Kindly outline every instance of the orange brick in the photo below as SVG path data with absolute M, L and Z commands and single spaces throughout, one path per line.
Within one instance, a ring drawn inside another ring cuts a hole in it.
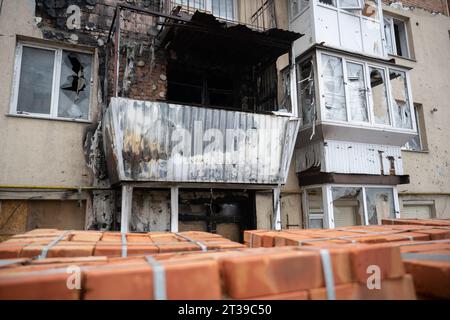
M 0 300 L 74 300 L 79 299 L 80 295 L 79 290 L 72 290 L 67 288 L 67 280 L 70 275 L 65 272 L 65 270 L 61 270 L 61 272 L 50 274 L 40 274 L 36 273 L 20 274 L 2 274 L 0 277 Z
M 365 284 L 368 278 L 371 274 L 367 274 L 368 267 L 373 265 L 379 267 L 381 272 L 381 278 L 383 279 L 398 278 L 404 276 L 404 269 L 399 248 L 395 246 L 381 244 L 367 245 L 362 244 L 349 247 L 350 253 L 350 258 L 353 274 L 357 281 Z
M 404 260 L 406 271 L 413 276 L 415 288 L 418 294 L 428 297 L 431 297 L 441 299 L 450 299 L 450 263 L 442 261 L 430 261 Z
M 310 288 L 319 287 L 323 280 L 320 258 L 319 254 L 315 252 L 307 252 L 294 251 L 290 252 L 258 254 L 239 257 L 234 257 L 224 258 L 222 262 L 222 270 L 226 289 L 229 296 L 235 299 L 244 299 L 254 297 L 264 296 L 296 291 L 302 291 Z
M 84 232 L 73 232 L 70 239 L 71 241 L 84 242 L 96 242 L 100 240 L 102 236 L 102 233 L 100 232 L 96 232 L 86 231 Z

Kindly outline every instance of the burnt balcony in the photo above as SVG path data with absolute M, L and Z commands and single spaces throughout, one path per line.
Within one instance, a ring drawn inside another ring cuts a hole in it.
M 112 27 L 109 48 L 108 74 L 110 102 L 103 121 L 104 142 L 110 176 L 113 183 L 146 183 L 152 186 L 207 184 L 273 188 L 285 183 L 299 127 L 295 102 L 290 93 L 293 86 L 290 79 L 295 70 L 291 62 L 292 43 L 302 35 L 275 28 L 264 30 L 230 22 L 198 7 L 191 13 L 188 7 L 171 6 L 170 15 L 120 4 Z
M 107 158 L 112 160 L 108 163 L 110 175 L 114 182 L 205 183 L 232 184 L 275 185 L 285 183 L 299 125 L 298 119 L 284 116 L 269 115 L 183 105 L 178 105 L 159 102 L 140 101 L 123 98 L 112 98 L 104 120 L 104 135 Z

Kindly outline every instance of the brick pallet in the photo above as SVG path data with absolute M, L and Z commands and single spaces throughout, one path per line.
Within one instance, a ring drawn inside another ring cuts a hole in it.
M 278 232 L 261 230 L 245 231 L 244 240 L 247 246 L 255 248 L 260 247 L 274 247 L 297 246 L 307 248 L 335 248 L 351 246 L 355 244 L 382 245 L 400 248 L 407 273 L 412 275 L 417 293 L 423 298 L 450 299 L 450 228 L 445 225 L 446 221 L 427 221 L 415 220 L 416 224 L 410 225 L 396 223 L 382 226 L 348 227 L 331 230 L 286 230 Z
M 415 299 L 415 293 L 411 276 L 405 273 L 399 248 L 383 244 L 374 245 L 352 244 L 341 247 L 326 249 L 299 247 L 245 249 L 217 252 L 199 252 L 165 253 L 142 257 L 114 258 L 101 257 L 29 259 L 3 260 L 0 264 L 0 299 L 186 299 L 385 299 Z M 367 269 L 372 265 L 380 266 L 381 290 L 370 290 L 367 286 Z M 67 287 L 68 276 L 67 268 L 77 266 L 81 273 L 81 288 L 72 290 Z
M 0 259 L 24 258 L 69 257 L 103 256 L 116 257 L 124 257 L 132 255 L 145 255 L 168 252 L 220 250 L 243 248 L 241 244 L 233 242 L 218 235 L 202 232 L 185 232 L 175 233 L 156 232 L 136 234 L 132 233 L 126 234 L 114 232 L 80 231 L 64 231 L 53 229 L 37 229 L 26 233 L 17 235 L 0 244 Z
M 414 225 L 433 226 L 450 227 L 450 220 L 448 219 L 441 220 L 433 219 L 382 219 L 382 224 L 385 225 Z

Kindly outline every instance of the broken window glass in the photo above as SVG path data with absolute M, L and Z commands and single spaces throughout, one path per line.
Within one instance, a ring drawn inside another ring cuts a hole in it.
M 372 67 L 370 67 L 370 79 L 372 98 L 374 115 L 375 119 L 375 123 L 379 124 L 390 125 L 390 119 L 388 99 L 387 94 L 386 79 L 386 75 L 384 69 Z
M 300 98 L 300 106 L 302 113 L 303 125 L 307 125 L 313 123 L 315 120 L 315 97 L 314 78 L 314 74 L 312 62 L 309 60 L 299 63 L 297 69 L 299 82 L 298 83 L 298 94 Z
M 362 10 L 362 15 L 368 17 L 373 18 L 371 19 L 379 20 L 378 11 L 378 7 L 377 0 L 365 0 L 364 7 L 363 12 Z
M 351 226 L 360 225 L 364 225 L 363 196 L 362 188 L 354 187 L 332 187 L 333 210 L 333 214 L 334 222 L 335 227 Z
M 421 133 L 421 119 L 422 119 L 419 115 L 419 106 L 415 105 L 414 110 L 415 118 L 417 126 L 417 131 L 418 133 L 410 140 L 405 144 L 404 148 L 408 150 L 415 151 L 420 151 L 424 150 Z
M 381 219 L 389 218 L 393 219 L 396 217 L 395 214 L 394 200 L 393 189 L 389 188 L 366 188 L 366 197 L 369 225 L 376 225 L 381 224 Z
M 322 75 L 324 87 L 324 92 L 323 97 L 325 101 L 325 119 L 332 120 L 347 121 L 347 115 L 345 97 L 344 83 L 342 59 L 337 57 L 326 55 L 322 55 L 323 71 L 323 75 Z
M 285 68 L 280 72 L 281 88 L 280 92 L 282 97 L 281 96 L 281 101 L 280 105 L 279 110 L 280 111 L 292 112 L 291 99 L 290 77 L 290 68 L 289 66 Z
M 55 53 L 55 51 L 23 46 L 22 51 L 22 62 L 21 66 L 17 108 L 17 113 L 26 113 L 45 114 L 50 115 L 51 111 L 52 96 L 53 76 Z
M 395 54 L 394 51 L 394 40 L 392 26 L 392 18 L 384 18 L 384 30 L 386 42 L 386 49 L 389 54 Z
M 89 119 L 90 90 L 91 68 L 92 56 L 88 54 L 78 53 L 67 51 L 62 51 L 61 76 L 61 82 L 59 96 L 58 116 L 60 117 L 76 119 Z
M 365 83 L 364 70 L 363 65 L 347 62 L 347 84 L 349 99 L 348 97 L 351 114 L 351 120 L 361 122 L 368 122 L 368 113 L 367 109 L 366 88 Z
M 406 73 L 402 71 L 398 71 L 390 69 L 390 77 L 392 92 L 392 99 L 394 119 L 395 127 L 399 128 L 412 129 L 411 108 L 409 99 L 408 94 L 408 89 L 406 77 Z

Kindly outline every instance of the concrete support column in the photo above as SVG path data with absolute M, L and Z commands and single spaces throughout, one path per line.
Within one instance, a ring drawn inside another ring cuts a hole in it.
M 178 232 L 179 230 L 178 220 L 179 220 L 178 208 L 179 194 L 179 188 L 177 187 L 172 187 L 171 190 L 171 232 Z
M 122 188 L 122 193 L 121 214 L 121 233 L 125 233 L 129 232 L 129 222 L 131 217 L 132 211 L 132 199 L 133 187 L 128 185 L 123 185 Z

